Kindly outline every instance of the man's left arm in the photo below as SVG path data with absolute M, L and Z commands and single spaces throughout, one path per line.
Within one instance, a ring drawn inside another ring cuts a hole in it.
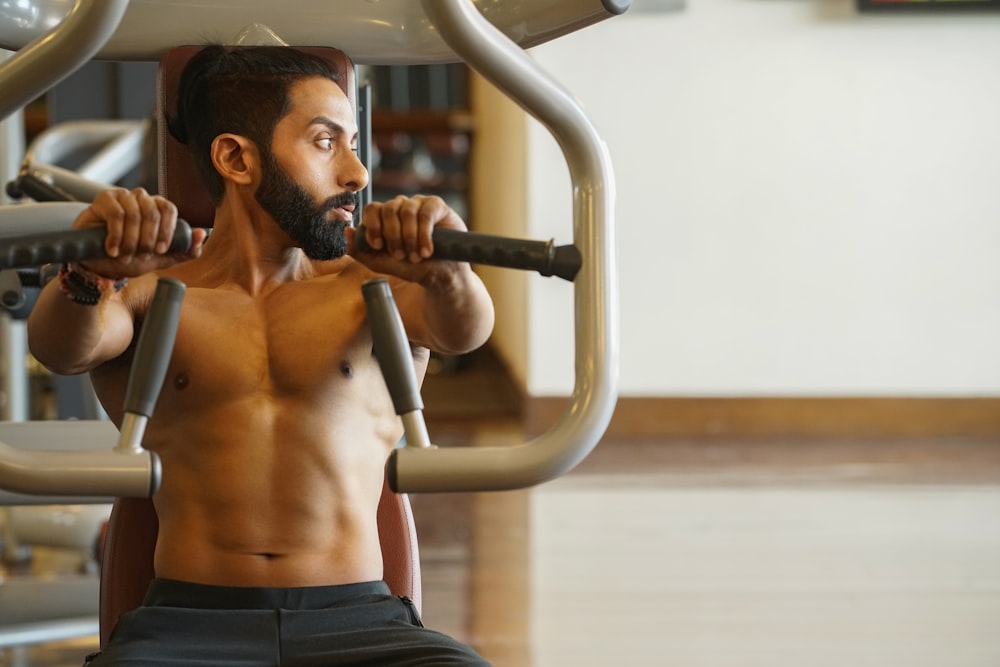
M 466 226 L 459 216 L 439 198 L 417 196 L 412 198 L 398 197 L 388 202 L 371 204 L 364 210 L 363 223 L 367 231 L 366 241 L 373 251 L 362 251 L 356 248 L 351 234 L 351 254 L 373 271 L 402 279 L 391 281 L 395 299 L 411 342 L 445 354 L 460 354 L 476 349 L 485 343 L 493 329 L 494 313 L 492 301 L 483 283 L 468 263 L 430 259 L 433 250 L 432 233 L 434 228 L 441 227 L 465 231 Z

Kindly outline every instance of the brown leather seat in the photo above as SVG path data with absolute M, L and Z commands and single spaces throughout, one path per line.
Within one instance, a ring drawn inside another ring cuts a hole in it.
M 158 523 L 151 499 L 129 499 L 116 500 L 106 531 L 102 561 L 100 604 L 100 646 L 105 646 L 118 617 L 139 605 L 153 576 L 153 556 L 158 530 Z M 385 483 L 378 508 L 377 518 L 384 565 L 384 578 L 393 594 L 410 597 L 419 609 L 421 605 L 421 579 L 416 532 L 408 496 L 394 493 Z M 192 159 L 186 148 L 171 137 L 161 116 L 158 123 L 158 154 L 160 191 L 177 205 L 181 216 L 193 226 L 211 227 L 215 210 L 196 175 Z M 194 46 L 172 48 L 161 61 L 158 89 L 160 111 L 174 108 L 173 96 L 184 64 L 200 47 Z M 321 47 L 301 47 L 306 51 L 322 56 L 334 65 L 340 73 L 340 84 L 356 108 L 356 84 L 353 65 L 347 55 L 336 49 Z

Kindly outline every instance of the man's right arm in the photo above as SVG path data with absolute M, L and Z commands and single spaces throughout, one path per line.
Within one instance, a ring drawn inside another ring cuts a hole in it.
M 104 362 L 119 356 L 128 348 L 133 336 L 133 317 L 122 292 L 104 294 L 96 305 L 88 305 L 75 302 L 62 292 L 58 279 L 50 282 L 41 292 L 27 322 L 29 348 L 36 359 L 52 372 L 64 375 L 72 375 L 90 371 Z
M 100 193 L 73 223 L 73 229 L 106 227 L 105 258 L 72 264 L 43 289 L 28 319 L 28 338 L 30 351 L 47 368 L 61 374 L 76 374 L 89 371 L 125 352 L 133 338 L 135 317 L 151 295 L 148 281 L 140 279 L 126 285 L 126 280 L 199 256 L 205 236 L 204 230 L 195 230 L 191 249 L 185 253 L 168 253 L 177 220 L 176 208 L 164 198 L 148 194 L 144 189 L 128 190 L 117 188 Z

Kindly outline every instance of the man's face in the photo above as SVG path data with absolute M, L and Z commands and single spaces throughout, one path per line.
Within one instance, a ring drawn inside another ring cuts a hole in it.
M 349 224 L 358 201 L 357 193 L 367 185 L 368 173 L 355 151 L 358 133 L 354 110 L 346 96 L 335 82 L 319 77 L 308 77 L 292 84 L 289 89 L 289 111 L 275 126 L 270 147 L 261 147 L 261 180 L 255 195 L 257 201 L 310 258 L 321 260 L 339 258 L 346 252 L 345 228 Z
M 337 217 L 331 218 L 330 213 L 340 207 L 357 205 L 359 198 L 355 192 L 345 192 L 331 197 L 318 204 L 301 185 L 295 182 L 281 166 L 269 150 L 262 150 L 262 180 L 254 196 L 265 211 L 269 213 L 283 230 L 298 244 L 311 260 L 329 260 L 341 257 L 346 253 L 347 247 L 345 234 L 346 222 Z

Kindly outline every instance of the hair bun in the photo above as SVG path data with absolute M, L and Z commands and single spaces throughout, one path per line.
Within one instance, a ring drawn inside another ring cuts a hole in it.
M 185 124 L 176 117 L 168 115 L 165 120 L 170 135 L 179 142 L 186 145 L 188 142 L 188 133 Z

